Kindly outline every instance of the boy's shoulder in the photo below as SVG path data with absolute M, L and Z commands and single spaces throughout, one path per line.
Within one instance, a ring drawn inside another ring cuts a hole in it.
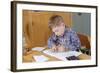
M 65 32 L 64 35 L 66 36 L 70 35 L 69 36 L 72 34 L 75 34 L 76 32 L 70 28 L 65 28 Z M 57 38 L 55 34 L 53 32 L 52 35 L 51 34 L 50 39 L 55 40 Z
M 53 40 L 57 39 L 56 38 L 56 36 L 53 32 L 52 34 L 49 38 Z
M 70 28 L 66 28 L 66 33 L 77 33 L 75 31 Z

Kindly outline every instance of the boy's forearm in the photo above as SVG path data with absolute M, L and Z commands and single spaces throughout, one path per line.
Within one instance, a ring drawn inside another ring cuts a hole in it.
M 48 42 L 48 48 L 52 48 L 54 45 L 53 41 L 49 39 Z

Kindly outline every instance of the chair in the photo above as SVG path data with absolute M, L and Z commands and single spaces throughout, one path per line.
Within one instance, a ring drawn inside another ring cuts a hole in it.
M 86 35 L 78 33 L 79 34 L 77 34 L 80 40 L 81 44 L 81 46 L 84 46 L 89 49 L 91 48 L 90 43 L 89 37 Z

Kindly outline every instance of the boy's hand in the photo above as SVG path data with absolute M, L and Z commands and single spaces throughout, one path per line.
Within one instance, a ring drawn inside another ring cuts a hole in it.
M 70 50 L 66 48 L 62 45 L 58 45 L 58 46 L 53 45 L 52 50 L 54 52 L 64 52 Z
M 53 45 L 52 47 L 52 51 L 55 52 L 57 52 L 57 46 Z
M 58 52 L 64 52 L 65 51 L 65 47 L 61 45 L 59 45 L 57 46 Z

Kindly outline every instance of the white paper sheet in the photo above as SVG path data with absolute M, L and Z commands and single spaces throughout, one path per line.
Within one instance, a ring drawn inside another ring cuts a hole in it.
M 33 48 L 32 49 L 32 50 L 39 51 L 41 51 L 45 49 L 45 47 L 35 47 Z
M 68 60 L 66 58 L 66 57 L 73 56 L 78 56 L 82 53 L 80 52 L 73 51 L 63 52 L 52 52 L 51 49 L 47 50 L 46 50 L 42 52 L 51 56 L 53 56 L 64 61 Z
M 43 55 L 39 55 L 41 56 L 33 56 L 33 57 L 36 61 L 37 62 L 44 62 L 48 61 L 48 58 Z

